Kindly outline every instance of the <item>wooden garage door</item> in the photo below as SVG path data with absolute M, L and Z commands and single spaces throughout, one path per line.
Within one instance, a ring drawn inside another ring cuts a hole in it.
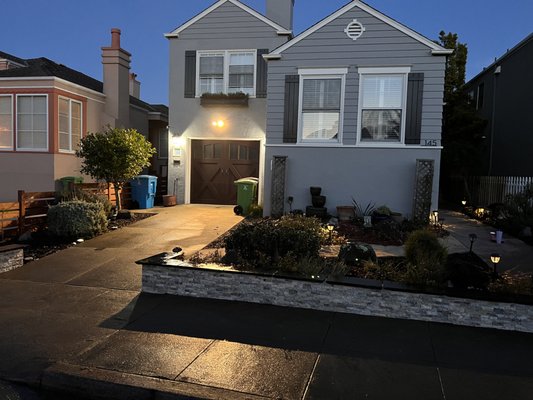
M 229 205 L 236 204 L 236 188 L 233 181 L 246 177 L 259 177 L 259 141 L 230 141 L 208 140 L 192 140 L 191 203 L 210 204 L 224 204 Z

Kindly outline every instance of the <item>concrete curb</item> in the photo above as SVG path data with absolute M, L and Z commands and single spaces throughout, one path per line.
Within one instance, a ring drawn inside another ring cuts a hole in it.
M 44 371 L 41 387 L 44 392 L 55 392 L 63 394 L 67 393 L 75 398 L 86 398 L 102 400 L 217 400 L 254 400 L 265 399 L 265 397 L 218 388 L 151 377 L 137 375 L 114 371 L 75 365 L 61 362 L 53 365 Z

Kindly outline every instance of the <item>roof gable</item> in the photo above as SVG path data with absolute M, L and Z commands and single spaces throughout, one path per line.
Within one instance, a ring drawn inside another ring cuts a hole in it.
M 267 59 L 279 59 L 284 51 L 290 48 L 320 29 L 356 7 L 396 29 L 419 42 L 429 47 L 433 55 L 445 55 L 450 54 L 454 51 L 445 48 L 393 19 L 380 12 L 366 4 L 358 0 L 354 0 L 349 3 L 311 27 L 281 46 L 263 57 Z
M 204 17 L 217 9 L 224 4 L 230 3 L 240 8 L 249 14 L 275 29 L 279 35 L 291 35 L 293 31 L 290 31 L 281 26 L 253 9 L 237 0 L 220 0 L 199 14 L 189 20 L 171 32 L 166 34 L 165 37 L 170 38 L 177 38 L 181 32 L 188 28 Z

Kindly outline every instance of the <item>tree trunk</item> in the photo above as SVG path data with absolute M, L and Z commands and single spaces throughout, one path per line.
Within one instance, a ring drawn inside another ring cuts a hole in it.
M 121 197 L 121 193 L 122 185 L 117 183 L 113 183 L 114 191 L 115 189 L 116 201 L 116 206 L 117 212 L 121 210 L 122 206 Z

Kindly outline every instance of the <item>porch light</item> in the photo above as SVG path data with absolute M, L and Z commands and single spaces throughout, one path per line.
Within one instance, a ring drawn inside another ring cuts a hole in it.
M 225 124 L 223 120 L 215 120 L 217 121 L 212 121 L 212 126 L 216 128 L 223 128 Z
M 498 277 L 497 266 L 501 260 L 501 256 L 497 253 L 493 253 L 490 257 L 493 264 L 493 273 L 494 277 Z
M 172 138 L 172 143 L 175 148 L 182 148 L 185 144 L 185 139 L 180 135 L 174 135 Z

